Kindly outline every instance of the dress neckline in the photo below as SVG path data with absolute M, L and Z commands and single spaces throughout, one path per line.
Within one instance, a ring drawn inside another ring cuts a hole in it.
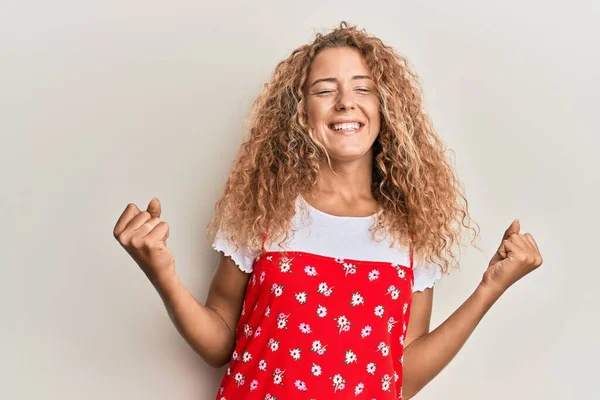
M 346 263 L 366 264 L 373 265 L 371 264 L 399 267 L 407 269 L 411 269 L 412 267 L 401 264 L 395 264 L 388 261 L 384 261 L 362 260 L 343 258 L 343 259 L 307 252 L 301 251 L 262 251 L 259 256 L 260 258 L 264 258 L 270 255 L 275 255 L 280 256 L 285 254 L 290 255 L 288 254 L 303 256 L 312 257 L 326 260 L 341 263 L 337 260 L 342 260 Z

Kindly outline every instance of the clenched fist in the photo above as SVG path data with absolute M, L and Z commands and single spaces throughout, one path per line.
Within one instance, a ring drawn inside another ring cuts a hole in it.
M 142 211 L 133 203 L 128 204 L 115 225 L 113 235 L 135 261 L 153 284 L 158 282 L 175 274 L 175 260 L 166 243 L 169 233 L 168 223 L 160 220 L 161 210 L 161 203 L 156 197 L 150 201 L 146 211 Z
M 514 220 L 504 234 L 500 245 L 497 251 L 490 261 L 488 267 L 483 276 L 482 283 L 486 286 L 496 288 L 503 291 L 528 274 L 542 265 L 543 261 L 540 251 L 536 242 L 532 235 L 528 233 L 520 234 L 520 224 L 518 220 Z

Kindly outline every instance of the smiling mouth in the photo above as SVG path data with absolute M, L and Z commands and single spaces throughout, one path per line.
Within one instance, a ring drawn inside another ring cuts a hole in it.
M 328 127 L 335 132 L 344 133 L 353 133 L 359 131 L 365 125 L 359 122 L 351 122 L 349 123 L 338 123 L 330 124 Z

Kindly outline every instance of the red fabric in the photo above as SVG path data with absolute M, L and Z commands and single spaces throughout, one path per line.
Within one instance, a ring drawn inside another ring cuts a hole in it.
M 413 276 L 411 251 L 409 266 L 373 261 L 344 260 L 302 252 L 265 252 L 256 259 L 248 284 L 241 315 L 236 332 L 236 344 L 232 359 L 217 394 L 217 400 L 258 399 L 263 400 L 312 399 L 401 399 L 403 345 L 410 314 L 412 295 Z

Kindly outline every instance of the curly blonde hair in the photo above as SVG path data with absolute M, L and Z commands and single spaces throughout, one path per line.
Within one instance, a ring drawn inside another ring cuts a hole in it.
M 256 250 L 260 250 L 266 231 L 269 238 L 284 237 L 283 243 L 289 238 L 290 222 L 295 212 L 295 201 L 300 194 L 312 194 L 321 167 L 328 157 L 323 147 L 311 137 L 307 124 L 304 88 L 311 64 L 320 51 L 328 48 L 351 47 L 361 52 L 375 84 L 380 101 L 381 130 L 374 144 L 372 192 L 382 211 L 372 231 L 374 235 L 383 229 L 395 243 L 411 243 L 417 257 L 440 265 L 446 274 L 451 266 L 459 266 L 453 247 L 461 242 L 459 236 L 463 226 L 474 233 L 473 245 L 479 229 L 471 227 L 467 200 L 453 169 L 445 156 L 446 148 L 434 130 L 429 118 L 423 109 L 420 80 L 411 69 L 407 60 L 377 38 L 343 21 L 338 27 L 326 34 L 317 33 L 313 42 L 295 49 L 290 56 L 278 63 L 272 77 L 264 86 L 264 90 L 254 101 L 247 122 L 247 138 L 241 146 L 221 196 L 215 206 L 215 216 L 208 226 L 208 237 L 212 238 L 218 230 L 225 232 L 232 243 Z

